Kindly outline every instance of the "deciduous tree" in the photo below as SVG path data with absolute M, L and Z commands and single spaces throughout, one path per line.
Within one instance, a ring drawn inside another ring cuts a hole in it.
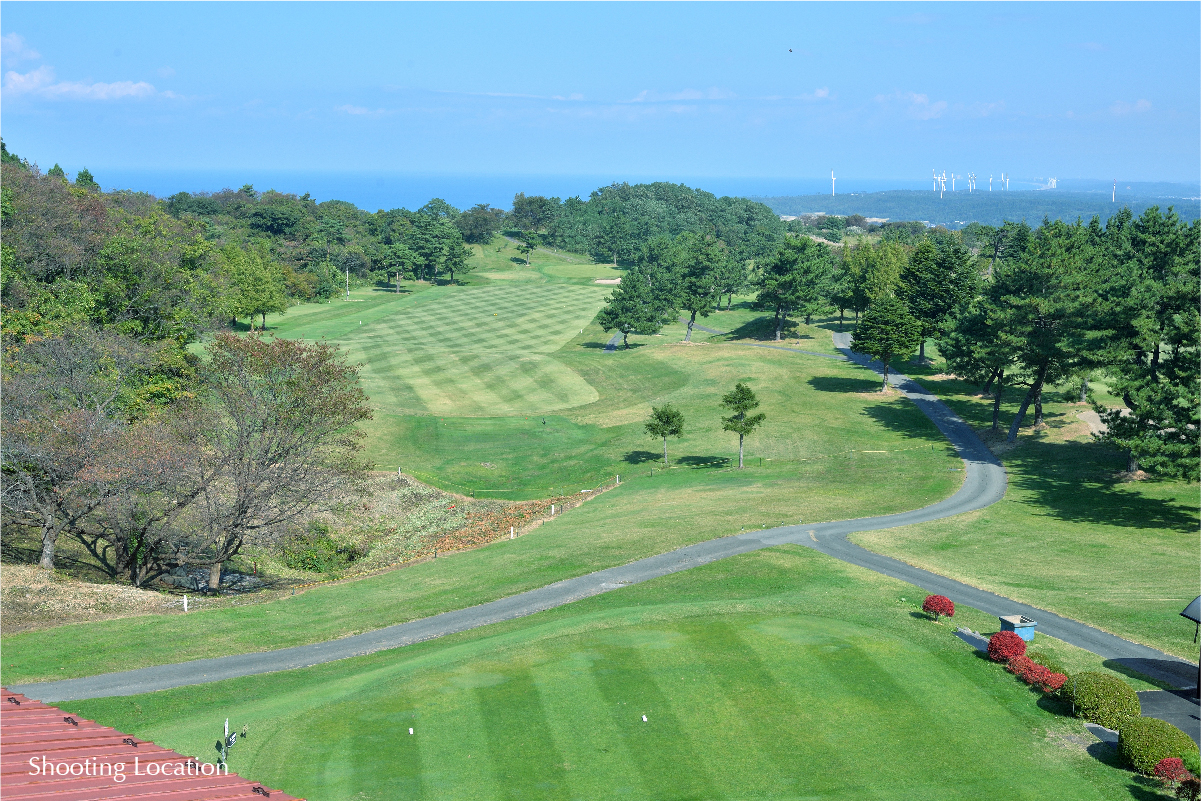
M 644 427 L 647 434 L 657 438 L 661 437 L 663 441 L 663 450 L 664 466 L 668 467 L 667 448 L 667 438 L 671 436 L 679 438 L 683 436 L 684 418 L 683 413 L 669 403 L 659 407 L 652 407 L 651 417 L 645 422 Z
M 208 348 L 209 357 L 200 371 L 200 399 L 207 418 L 193 432 L 200 440 L 197 483 L 202 489 L 189 510 L 195 538 L 193 557 L 211 564 L 210 587 L 219 587 L 221 564 L 240 552 L 248 538 L 268 539 L 279 534 L 283 526 L 313 512 L 331 508 L 359 486 L 369 465 L 360 459 L 358 442 L 364 435 L 356 426 L 373 415 L 359 383 L 357 367 L 347 364 L 333 345 L 220 334 Z

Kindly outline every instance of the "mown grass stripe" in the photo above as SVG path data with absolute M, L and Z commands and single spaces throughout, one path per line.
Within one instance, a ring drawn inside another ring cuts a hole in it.
M 670 694 L 665 694 L 653 678 L 653 672 L 636 649 L 608 645 L 598 649 L 603 658 L 593 664 L 592 675 L 603 698 L 609 706 L 614 724 L 622 733 L 625 746 L 651 799 L 708 799 L 721 797 L 707 771 L 707 756 L 694 750 L 688 728 L 673 712 Z M 649 719 L 644 723 L 640 717 L 645 714 Z
M 508 674 L 507 681 L 494 686 L 477 688 L 474 693 L 486 734 L 489 753 L 495 775 L 500 787 L 499 797 L 516 801 L 533 798 L 546 799 L 570 799 L 562 755 L 550 734 L 550 729 L 541 700 L 529 669 L 518 669 Z

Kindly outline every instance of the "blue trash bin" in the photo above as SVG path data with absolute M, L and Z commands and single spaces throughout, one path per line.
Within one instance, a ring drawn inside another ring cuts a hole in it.
M 1024 641 L 1029 642 L 1033 640 L 1037 622 L 1023 615 L 1012 615 L 1008 616 L 999 616 L 1002 631 L 1012 631 L 1017 633 Z

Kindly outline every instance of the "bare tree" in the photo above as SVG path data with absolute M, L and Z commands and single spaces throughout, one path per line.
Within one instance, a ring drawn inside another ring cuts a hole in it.
M 3 514 L 6 520 L 40 529 L 42 549 L 39 565 L 53 570 L 56 543 L 63 532 L 75 528 L 104 502 L 106 491 L 87 476 L 99 455 L 110 452 L 125 426 L 119 412 L 128 381 L 147 367 L 149 349 L 126 337 L 82 327 L 59 337 L 41 339 L 26 343 L 6 358 L 3 379 L 3 410 L 4 436 L 1 441 Z
M 191 408 L 186 404 L 159 417 L 130 427 L 97 460 L 83 471 L 81 478 L 100 502 L 92 515 L 76 523 L 71 532 L 112 576 L 128 578 L 138 588 L 175 567 L 188 562 L 189 510 L 204 488 L 204 478 L 193 469 L 198 460 L 197 439 L 189 435 L 195 427 L 189 424 Z
M 345 363 L 333 345 L 221 335 L 209 346 L 209 357 L 200 372 L 201 397 L 206 419 L 193 430 L 199 445 L 193 471 L 199 491 L 187 514 L 193 531 L 193 560 L 210 564 L 209 588 L 219 588 L 222 563 L 239 553 L 248 540 L 268 541 L 278 536 L 287 524 L 314 512 L 330 509 L 361 489 L 369 465 L 358 458 L 359 442 L 363 435 L 356 425 L 373 415 L 358 381 L 358 367 Z

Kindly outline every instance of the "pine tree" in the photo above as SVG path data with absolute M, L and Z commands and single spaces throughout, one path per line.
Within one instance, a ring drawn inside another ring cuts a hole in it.
M 732 416 L 723 418 L 723 430 L 734 432 L 739 435 L 739 469 L 743 469 L 743 446 L 745 437 L 753 432 L 765 419 L 765 415 L 761 413 L 749 416 L 748 413 L 760 405 L 758 400 L 754 393 L 746 384 L 738 382 L 733 391 L 722 397 L 722 406 L 733 412 Z
M 925 360 L 924 348 L 926 339 L 940 333 L 953 313 L 967 303 L 974 294 L 977 279 L 970 252 L 954 239 L 945 236 L 934 240 L 927 238 L 918 245 L 901 271 L 897 294 L 920 325 L 919 359 Z
M 920 336 L 920 324 L 915 320 L 901 301 L 889 294 L 880 298 L 868 307 L 854 334 L 852 350 L 872 357 L 884 364 L 882 392 L 887 388 L 889 367 L 892 362 L 909 358 L 918 348 Z
M 606 301 L 606 305 L 598 315 L 597 322 L 605 332 L 616 330 L 622 333 L 624 347 L 629 350 L 628 335 L 636 332 L 646 336 L 658 333 L 669 319 L 669 297 L 665 297 L 661 282 L 655 282 L 655 269 L 649 266 L 640 266 L 631 269 L 621 278 L 621 283 Z

